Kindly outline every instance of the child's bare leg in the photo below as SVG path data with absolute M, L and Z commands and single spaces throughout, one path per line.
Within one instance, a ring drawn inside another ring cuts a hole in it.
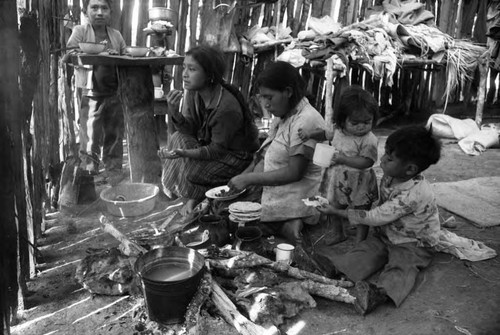
M 358 244 L 366 239 L 368 235 L 369 230 L 369 226 L 363 225 L 358 225 L 356 228 L 356 234 L 355 243 Z

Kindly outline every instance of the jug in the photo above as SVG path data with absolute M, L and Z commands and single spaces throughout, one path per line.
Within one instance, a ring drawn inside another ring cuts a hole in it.
M 262 241 L 261 239 L 262 235 L 262 231 L 258 227 L 252 226 L 246 227 L 239 227 L 236 231 L 235 236 L 235 240 L 233 245 L 233 249 L 237 250 L 248 251 L 252 251 L 258 253 L 262 252 Z

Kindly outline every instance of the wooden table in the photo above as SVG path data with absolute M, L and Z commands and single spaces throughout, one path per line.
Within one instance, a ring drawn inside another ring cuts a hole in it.
M 182 65 L 184 57 L 179 56 L 173 57 L 140 57 L 101 55 L 76 54 L 72 56 L 72 64 L 77 65 L 97 65 L 116 66 L 118 70 L 118 93 L 122 102 L 125 122 L 125 130 L 128 147 L 128 156 L 130 168 L 130 178 L 131 182 L 159 183 L 161 175 L 161 163 L 157 154 L 158 142 L 154 118 L 154 90 L 151 67 L 170 65 Z

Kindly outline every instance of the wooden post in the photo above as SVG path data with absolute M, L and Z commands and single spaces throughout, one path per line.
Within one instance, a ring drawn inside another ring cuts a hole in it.
M 9 334 L 11 316 L 17 311 L 18 305 L 17 293 L 19 288 L 18 279 L 19 260 L 18 255 L 18 232 L 17 227 L 19 219 L 25 218 L 26 212 L 19 211 L 18 203 L 24 203 L 23 154 L 21 141 L 22 125 L 24 117 L 20 112 L 20 94 L 18 84 L 20 59 L 17 23 L 16 1 L 0 1 L 0 20 L 2 24 L 0 31 L 0 38 L 4 43 L 0 57 L 0 84 L 2 88 L 0 92 L 0 150 L 1 166 L 0 181 L 2 188 L 0 195 L 0 319 L 0 331 L 4 334 Z
M 158 143 L 154 118 L 152 73 L 149 66 L 118 66 L 119 82 L 119 86 L 118 90 L 121 96 L 125 120 L 128 148 L 128 153 L 130 169 L 131 174 L 130 178 L 132 182 L 159 183 L 161 174 L 161 164 L 157 152 L 159 144 Z
M 478 92 L 476 112 L 475 121 L 478 126 L 481 127 L 482 122 L 486 91 L 486 86 L 488 71 L 488 60 L 486 56 L 484 56 L 479 59 L 478 64 L 480 76 Z
M 331 57 L 326 60 L 326 71 L 325 75 L 326 77 L 325 107 L 325 119 L 328 129 L 332 128 L 333 118 L 333 81 L 337 74 L 337 72 L 333 70 L 333 61 Z

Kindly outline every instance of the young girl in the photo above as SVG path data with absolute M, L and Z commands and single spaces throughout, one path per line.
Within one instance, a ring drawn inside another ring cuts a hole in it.
M 372 167 L 377 159 L 377 138 L 371 131 L 378 112 L 378 104 L 370 93 L 358 86 L 350 86 L 342 94 L 338 112 L 335 118 L 335 125 L 333 131 L 321 129 L 315 129 L 308 131 L 304 129 L 299 129 L 299 135 L 303 141 L 312 138 L 320 141 L 329 140 L 338 151 L 334 156 L 330 166 L 324 173 L 319 192 L 327 197 L 331 205 L 338 209 L 354 208 L 359 209 L 370 209 L 373 203 L 378 197 L 378 192 L 376 176 Z M 327 226 L 332 228 L 333 237 L 327 239 L 325 243 L 330 245 L 345 241 L 346 237 L 343 227 L 343 219 L 334 215 L 327 215 Z M 368 226 L 358 225 L 356 235 L 356 243 L 365 240 L 368 234 Z

